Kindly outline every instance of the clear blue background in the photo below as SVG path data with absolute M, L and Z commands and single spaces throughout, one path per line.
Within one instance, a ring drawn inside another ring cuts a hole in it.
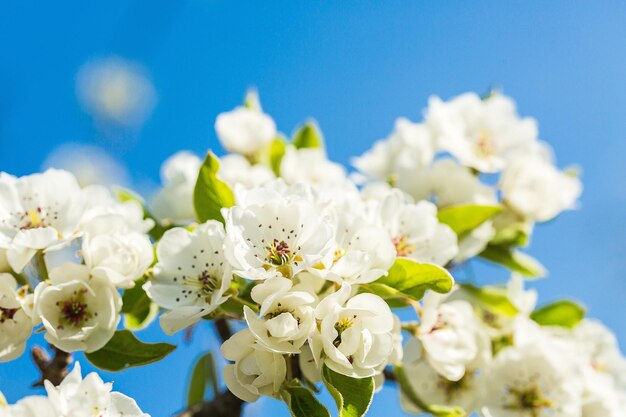
M 0 4 L 0 169 L 21 176 L 38 170 L 47 154 L 59 143 L 74 141 L 101 145 L 129 166 L 136 183 L 156 183 L 160 162 L 176 150 L 188 148 L 200 154 L 217 144 L 212 124 L 217 113 L 238 105 L 247 86 L 258 86 L 264 106 L 285 133 L 309 116 L 316 117 L 324 131 L 331 157 L 343 163 L 389 132 L 396 117 L 402 115 L 418 120 L 430 94 L 448 97 L 470 90 L 482 92 L 497 84 L 517 100 L 522 114 L 535 116 L 540 122 L 541 136 L 555 147 L 561 165 L 576 163 L 583 167 L 585 188 L 581 209 L 537 229 L 530 251 L 550 269 L 550 278 L 536 283 L 543 302 L 567 295 L 585 302 L 591 316 L 602 319 L 617 332 L 622 344 L 626 343 L 626 278 L 625 223 L 626 183 L 626 3 L 618 1 L 460 1 L 438 2 L 404 1 L 284 1 L 260 2 L 193 0 L 162 1 L 40 2 L 24 0 Z M 158 106 L 143 128 L 111 144 L 88 115 L 82 112 L 75 97 L 75 74 L 87 59 L 113 55 L 138 61 L 148 69 L 159 96 Z M 197 329 L 192 345 L 185 345 L 179 336 L 171 339 L 181 345 L 169 358 L 155 365 L 114 374 L 103 373 L 104 380 L 115 380 L 115 388 L 133 396 L 152 417 L 167 416 L 182 407 L 189 365 L 200 352 L 215 344 L 210 328 Z M 0 365 L 0 388 L 11 402 L 36 391 L 28 387 L 38 376 L 27 355 L 18 361 Z M 371 416 L 400 413 L 391 389 L 375 400 Z M 249 408 L 249 415 L 272 409 L 286 416 L 286 409 L 267 400 Z M 147 341 L 165 339 L 155 325 L 140 335 Z M 480 267 L 481 279 L 503 278 L 500 270 Z

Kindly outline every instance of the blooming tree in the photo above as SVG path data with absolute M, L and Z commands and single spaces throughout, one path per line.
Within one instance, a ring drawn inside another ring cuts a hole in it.
M 536 307 L 537 293 L 524 287 L 524 278 L 544 276 L 544 267 L 520 249 L 528 245 L 535 224 L 552 220 L 565 210 L 575 208 L 582 188 L 575 171 L 558 169 L 547 144 L 539 140 L 536 120 L 519 116 L 512 100 L 496 92 L 484 98 L 469 92 L 446 102 L 432 97 L 420 123 L 398 118 L 392 133 L 353 161 L 354 174 L 327 159 L 321 132 L 313 120 L 306 123 L 289 139 L 277 131 L 273 118 L 263 112 L 257 95 L 249 92 L 243 105 L 218 116 L 214 127 L 223 146 L 230 153 L 220 158 L 209 151 L 204 160 L 188 152 L 177 153 L 162 165 L 163 185 L 149 205 L 130 191 L 94 185 L 81 188 L 71 173 L 54 169 L 18 178 L 2 172 L 0 179 L 0 362 L 20 357 L 33 331 L 41 331 L 55 350 L 55 358 L 37 360 L 48 396 L 30 396 L 13 405 L 0 404 L 1 416 L 144 416 L 133 400 L 115 392 L 94 373 L 82 380 L 78 363 L 66 378 L 70 352 L 82 351 L 89 362 L 104 370 L 117 371 L 163 359 L 176 347 L 166 343 L 146 344 L 132 334 L 156 319 L 168 336 L 205 322 L 214 324 L 223 340 L 220 353 L 229 361 L 217 378 L 211 351 L 199 359 L 192 373 L 188 408 L 180 416 L 238 416 L 243 405 L 265 396 L 283 400 L 293 417 L 323 417 L 333 415 L 316 396 L 326 389 L 335 400 L 340 417 L 363 417 L 378 391 L 389 385 L 397 385 L 401 407 L 408 412 L 457 417 L 476 412 L 485 417 L 620 417 L 626 406 L 626 363 L 612 333 L 600 323 L 586 318 L 584 308 L 568 299 Z M 467 279 L 466 265 L 476 257 L 502 266 L 512 273 L 507 284 L 479 286 Z M 203 396 L 208 383 L 214 387 L 213 396 Z

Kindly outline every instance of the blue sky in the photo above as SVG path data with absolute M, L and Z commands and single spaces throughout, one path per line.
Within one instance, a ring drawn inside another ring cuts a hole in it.
M 157 183 L 160 162 L 177 150 L 189 149 L 199 153 L 218 147 L 212 125 L 217 114 L 238 105 L 247 87 L 258 86 L 265 110 L 273 115 L 282 131 L 288 132 L 311 115 L 318 120 L 326 136 L 330 157 L 344 163 L 390 131 L 395 118 L 402 115 L 418 121 L 429 95 L 436 94 L 446 98 L 469 90 L 483 92 L 495 84 L 518 101 L 520 113 L 538 118 L 542 138 L 552 144 L 561 165 L 577 164 L 582 167 L 585 187 L 581 209 L 537 228 L 530 251 L 550 269 L 550 278 L 532 284 L 540 290 L 542 302 L 565 296 L 584 301 L 592 317 L 600 318 L 616 330 L 622 344 L 626 344 L 625 300 L 626 292 L 625 224 L 626 172 L 626 3 L 617 1 L 475 1 L 471 2 L 373 1 L 265 2 L 218 0 L 69 2 L 60 3 L 27 1 L 1 3 L 0 9 L 0 169 L 20 176 L 39 170 L 47 154 L 63 142 L 78 142 L 99 145 L 128 165 L 134 181 L 144 188 Z M 141 130 L 116 134 L 114 139 L 81 110 L 75 95 L 75 74 L 87 60 L 113 55 L 139 62 L 147 69 L 159 96 L 155 110 Z M 192 345 L 185 346 L 177 336 L 171 339 L 182 346 L 162 363 L 117 374 L 103 374 L 104 380 L 114 380 L 116 388 L 136 398 L 142 407 L 154 417 L 166 416 L 182 406 L 189 365 L 201 351 L 215 344 L 211 329 L 198 329 Z M 36 392 L 28 386 L 38 377 L 27 355 L 18 361 L 0 365 L 0 388 L 11 401 Z M 374 402 L 372 416 L 399 410 L 392 389 Z M 503 279 L 499 270 L 480 266 L 481 280 Z M 158 328 L 152 327 L 140 335 L 147 340 L 164 340 Z M 275 405 L 265 402 L 253 409 L 275 410 Z

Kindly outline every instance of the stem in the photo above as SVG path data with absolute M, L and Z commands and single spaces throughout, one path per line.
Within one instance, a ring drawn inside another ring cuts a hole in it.
M 47 266 L 45 260 L 44 254 L 42 250 L 38 250 L 34 256 L 37 268 L 37 270 L 39 274 L 40 281 L 45 281 L 49 279 L 48 271 Z
M 50 358 L 49 354 L 42 348 L 36 346 L 32 348 L 31 354 L 34 362 L 41 373 L 41 378 L 32 385 L 35 386 L 43 386 L 46 379 L 56 386 L 60 384 L 64 378 L 68 373 L 68 367 L 72 360 L 71 354 L 54 347 L 53 346 L 54 356 Z
M 234 295 L 230 297 L 233 301 L 245 306 L 247 306 L 253 310 L 254 312 L 258 312 L 259 310 L 257 305 L 240 298 L 241 297 L 235 296 Z

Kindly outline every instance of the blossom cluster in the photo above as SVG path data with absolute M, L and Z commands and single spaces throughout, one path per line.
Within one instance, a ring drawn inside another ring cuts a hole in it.
M 401 405 L 409 412 L 426 412 L 439 416 L 459 415 L 457 407 L 489 417 L 618 417 L 626 404 L 626 363 L 610 330 L 584 316 L 583 308 L 565 301 L 536 309 L 536 293 L 525 290 L 521 275 L 540 276 L 545 272 L 541 264 L 518 250 L 529 244 L 534 225 L 575 207 L 583 189 L 575 171 L 558 169 L 548 145 L 539 139 L 536 120 L 519 116 L 512 100 L 496 92 L 482 98 L 470 93 L 445 101 L 432 97 L 420 123 L 398 118 L 391 134 L 353 161 L 354 173 L 328 159 L 319 127 L 310 120 L 288 140 L 263 110 L 256 94 L 250 93 L 244 105 L 219 115 L 215 123 L 216 134 L 228 154 L 218 159 L 211 151 L 203 160 L 189 151 L 178 152 L 162 164 L 162 186 L 147 206 L 127 192 L 114 193 L 101 186 L 80 187 L 71 173 L 55 170 L 18 178 L 2 173 L 0 181 L 0 362 L 19 357 L 33 329 L 41 325 L 49 342 L 64 351 L 98 352 L 114 337 L 122 313 L 134 310 L 129 304 L 139 298 L 160 311 L 159 324 L 168 336 L 207 320 L 229 320 L 239 330 L 221 345 L 221 353 L 229 362 L 222 371 L 223 382 L 239 398 L 250 403 L 262 396 L 312 402 L 302 392 L 323 383 L 337 395 L 344 395 L 337 380 L 371 381 L 371 395 L 385 384 L 385 374 L 400 386 Z M 476 257 L 501 264 L 515 273 L 507 286 L 477 287 L 459 279 L 457 272 Z
M 57 387 L 48 381 L 44 381 L 47 396 L 31 396 L 23 398 L 15 404 L 8 405 L 0 393 L 0 416 L 5 417 L 69 417 L 86 416 L 109 417 L 150 417 L 140 410 L 134 400 L 118 392 L 112 392 L 112 384 L 103 382 L 97 374 L 92 372 L 83 379 L 78 361 L 72 370 Z

